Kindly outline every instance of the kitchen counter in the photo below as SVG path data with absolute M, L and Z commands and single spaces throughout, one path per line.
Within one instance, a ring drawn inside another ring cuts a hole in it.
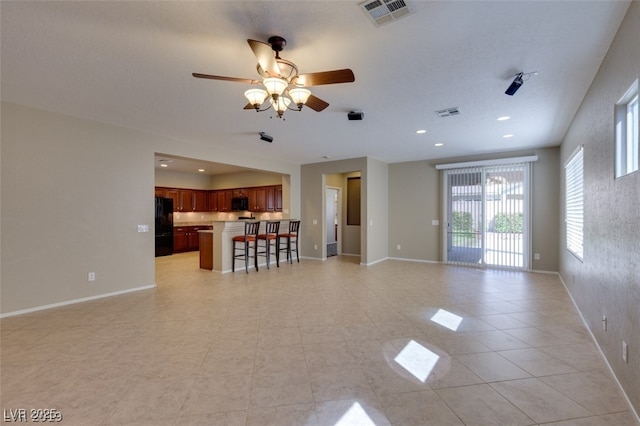
M 216 272 L 226 273 L 231 272 L 233 259 L 233 248 L 232 237 L 244 234 L 244 224 L 248 220 L 234 220 L 232 221 L 213 221 L 213 230 L 203 230 L 199 231 L 200 241 L 200 260 L 201 268 L 206 269 L 210 269 Z M 280 227 L 282 233 L 288 228 L 290 219 L 280 219 L 281 224 Z M 260 232 L 263 232 L 266 220 L 261 220 Z M 202 265 L 208 266 L 210 263 L 212 267 L 203 267 Z M 244 264 L 241 268 L 244 269 Z

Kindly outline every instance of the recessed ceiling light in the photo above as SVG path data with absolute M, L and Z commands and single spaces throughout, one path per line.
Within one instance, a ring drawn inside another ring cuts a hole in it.
M 205 169 L 200 168 L 199 170 L 198 168 L 198 172 L 205 172 Z
M 426 130 L 422 129 L 418 129 L 420 130 L 416 130 L 417 135 L 418 134 L 422 134 L 426 133 Z
M 510 138 L 514 136 L 513 134 L 507 134 L 503 135 L 503 138 Z
M 435 147 L 439 147 L 443 146 L 443 143 L 435 143 L 434 145 Z
M 168 164 L 162 163 L 161 165 L 160 163 L 160 167 L 166 167 L 164 168 L 168 167 Z
M 505 121 L 510 119 L 512 117 L 508 116 L 501 116 L 497 118 L 497 121 Z

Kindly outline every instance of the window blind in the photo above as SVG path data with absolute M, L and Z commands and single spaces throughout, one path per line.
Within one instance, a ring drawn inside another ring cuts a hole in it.
M 581 260 L 583 259 L 583 242 L 584 220 L 583 183 L 583 148 L 581 144 L 565 166 L 565 187 L 566 194 L 565 198 L 566 202 L 565 213 L 566 237 L 566 248 L 577 257 Z

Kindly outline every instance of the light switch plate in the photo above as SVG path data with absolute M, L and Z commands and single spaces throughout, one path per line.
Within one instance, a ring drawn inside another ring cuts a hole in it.
M 432 225 L 435 226 L 439 226 L 439 220 L 435 219 L 437 220 L 432 220 Z
M 138 232 L 141 233 L 149 232 L 149 225 L 147 224 L 140 224 L 138 225 L 137 226 Z

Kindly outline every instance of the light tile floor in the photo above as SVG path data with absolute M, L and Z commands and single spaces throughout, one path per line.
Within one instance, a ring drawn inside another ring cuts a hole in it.
M 198 269 L 197 252 L 156 259 L 158 288 L 1 320 L 1 406 L 4 410 L 50 408 L 62 413 L 65 425 L 429 425 L 520 425 L 543 424 L 572 425 L 632 425 L 636 423 L 556 275 L 481 270 L 433 264 L 388 261 L 365 268 L 354 257 L 333 257 L 324 262 L 307 260 L 253 272 L 221 275 Z

